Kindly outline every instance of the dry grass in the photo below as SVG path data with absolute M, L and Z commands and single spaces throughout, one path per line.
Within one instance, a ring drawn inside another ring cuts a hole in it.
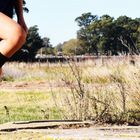
M 75 62 L 51 64 L 49 63 L 43 64 L 33 63 L 35 64 L 15 63 L 6 64 L 5 68 L 6 72 L 3 79 L 6 83 L 12 81 L 13 85 L 18 82 L 24 82 L 28 83 L 27 88 L 35 83 L 39 82 L 43 82 L 47 83 L 47 86 L 44 86 L 42 93 L 37 94 L 33 90 L 29 88 L 28 93 L 23 92 L 18 94 L 20 102 L 22 99 L 21 97 L 28 94 L 32 96 L 37 95 L 29 100 L 30 106 L 24 101 L 21 103 L 23 104 L 27 114 L 30 110 L 26 111 L 26 107 L 30 108 L 34 105 L 33 102 L 35 100 L 39 101 L 43 106 L 44 113 L 48 112 L 49 108 L 56 108 L 51 113 L 52 117 L 54 112 L 58 112 L 55 118 L 68 119 L 80 119 L 84 120 L 87 119 L 99 121 L 99 122 L 122 123 L 126 122 L 132 124 L 139 124 L 140 118 L 140 59 L 139 57 L 133 59 L 136 63 L 132 64 L 129 58 L 121 58 L 101 59 L 92 61 L 92 60 L 77 63 Z M 10 102 L 15 102 L 16 106 L 20 106 L 17 103 L 17 99 L 13 101 L 13 96 L 9 98 L 9 104 L 13 104 Z M 9 95 L 9 93 L 0 99 L 5 100 Z M 40 87 L 40 85 L 34 87 L 34 90 Z M 6 93 L 6 88 L 2 90 Z M 11 87 L 11 92 L 14 93 L 14 92 Z M 37 106 L 41 106 L 39 103 L 35 108 L 35 110 Z M 39 110 L 35 111 L 38 116 L 38 111 Z M 44 98 L 47 94 L 48 98 Z M 42 119 L 39 116 L 38 119 Z M 21 112 L 21 117 L 23 112 Z

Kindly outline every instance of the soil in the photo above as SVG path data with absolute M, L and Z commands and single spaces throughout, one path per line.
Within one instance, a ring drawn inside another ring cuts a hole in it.
M 70 121 L 61 121 L 57 120 L 59 121 L 53 121 L 35 122 L 36 121 L 30 122 L 20 122 L 10 123 L 4 124 L 0 126 L 0 135 L 8 135 L 12 134 L 16 135 L 20 134 L 23 138 L 26 133 L 26 138 L 29 137 L 31 138 L 29 139 L 34 139 L 39 133 L 40 137 L 47 138 L 66 139 L 84 139 L 103 140 L 140 140 L 140 126 L 104 126 L 106 127 L 101 126 L 97 126 L 95 125 L 91 122 Z M 32 133 L 32 137 L 31 135 Z
M 8 90 L 11 91 L 15 91 L 24 90 L 22 91 L 29 90 L 34 90 L 35 89 L 40 90 L 44 90 L 48 89 L 49 86 L 50 88 L 50 83 L 49 85 L 47 81 L 45 82 L 0 82 L 0 86 L 1 90 L 8 91 Z M 55 86 L 54 84 L 53 87 Z M 56 87 L 58 87 L 57 85 Z
M 74 139 L 86 139 L 103 140 L 140 140 L 140 128 L 139 130 L 135 128 L 131 128 L 127 129 L 123 128 L 120 127 L 120 128 L 116 130 L 115 128 L 103 128 L 89 127 L 91 128 L 86 128 L 70 129 L 64 129 L 48 130 L 43 130 L 45 129 L 39 130 L 28 130 L 28 132 L 40 132 L 44 134 L 45 135 L 49 134 L 49 137 L 55 138 Z

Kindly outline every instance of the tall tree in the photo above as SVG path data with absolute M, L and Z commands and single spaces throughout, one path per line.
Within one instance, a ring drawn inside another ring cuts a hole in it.
M 121 29 L 118 31 L 120 31 L 118 36 L 118 40 L 120 40 L 121 44 L 130 51 L 129 52 L 129 53 L 134 54 L 139 54 L 139 51 L 137 47 L 137 43 L 139 34 L 138 28 L 140 27 L 140 22 L 139 22 L 136 20 L 134 20 L 126 16 L 120 16 L 116 21 L 116 23 L 119 29 Z
M 50 54 L 54 54 L 54 49 L 51 44 L 50 41 L 51 40 L 47 37 L 45 37 L 42 39 L 43 41 L 42 47 L 39 49 L 38 53 L 39 51 L 39 54 L 44 55 L 42 54 L 46 55 Z
M 89 12 L 90 13 L 85 13 L 81 15 L 82 16 L 76 18 L 75 20 L 78 24 L 80 28 L 81 29 L 77 32 L 77 36 L 80 41 L 81 48 L 82 46 L 88 54 L 89 52 L 89 54 L 95 52 L 98 56 L 98 53 L 96 42 L 95 40 L 97 39 L 93 31 L 92 29 L 91 31 L 90 25 L 98 19 L 97 15 L 93 15 Z
M 98 53 L 109 55 L 118 55 L 119 53 L 128 54 L 128 53 L 133 54 L 139 54 L 140 50 L 140 20 L 139 18 L 135 19 L 132 19 L 126 16 L 121 16 L 115 20 L 113 19 L 115 18 L 108 16 L 110 15 L 104 15 L 99 18 L 97 17 L 99 16 L 92 16 L 91 13 L 87 13 L 75 19 L 80 27 L 80 28 L 77 33 L 77 38 L 78 38 L 80 42 L 80 46 L 85 49 L 85 53 L 95 54 L 98 55 Z
M 30 27 L 28 31 L 28 34 L 26 43 L 25 43 L 23 48 L 28 50 L 29 53 L 31 58 L 34 58 L 37 52 L 40 48 L 44 47 L 43 40 L 39 34 L 38 31 L 39 30 L 37 25 Z
M 109 16 L 110 15 L 104 15 L 100 17 L 100 20 L 99 18 L 97 25 L 98 23 L 98 29 L 99 33 L 98 33 L 100 37 L 98 45 L 101 52 L 102 53 L 106 55 L 108 55 L 112 54 L 112 55 L 116 54 L 116 36 L 114 27 L 115 27 L 113 22 L 114 20 L 114 18 Z M 93 23 L 92 27 L 94 25 Z

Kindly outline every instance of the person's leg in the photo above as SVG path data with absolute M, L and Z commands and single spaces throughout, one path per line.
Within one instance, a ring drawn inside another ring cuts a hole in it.
M 1 38 L 0 45 L 0 64 L 1 62 L 0 69 L 5 62 L 3 61 L 5 61 L 13 55 L 16 51 L 20 49 L 25 42 L 26 38 L 26 34 L 25 32 L 20 25 L 10 18 L 2 13 L 0 13 L 0 40 Z

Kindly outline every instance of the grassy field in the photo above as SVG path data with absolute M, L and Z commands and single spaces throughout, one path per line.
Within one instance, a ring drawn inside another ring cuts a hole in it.
M 58 119 L 69 119 L 92 120 L 104 123 L 104 122 L 111 123 L 118 123 L 140 124 L 140 58 L 138 57 L 132 61 L 128 58 L 116 58 L 106 59 L 90 60 L 83 62 L 75 63 L 77 62 L 59 63 L 55 64 L 45 63 L 41 64 L 41 63 L 28 64 L 22 63 L 10 63 L 5 65 L 4 70 L 4 74 L 2 80 L 0 84 L 1 88 L 0 93 L 0 123 L 3 123 L 11 121 L 30 120 Z

